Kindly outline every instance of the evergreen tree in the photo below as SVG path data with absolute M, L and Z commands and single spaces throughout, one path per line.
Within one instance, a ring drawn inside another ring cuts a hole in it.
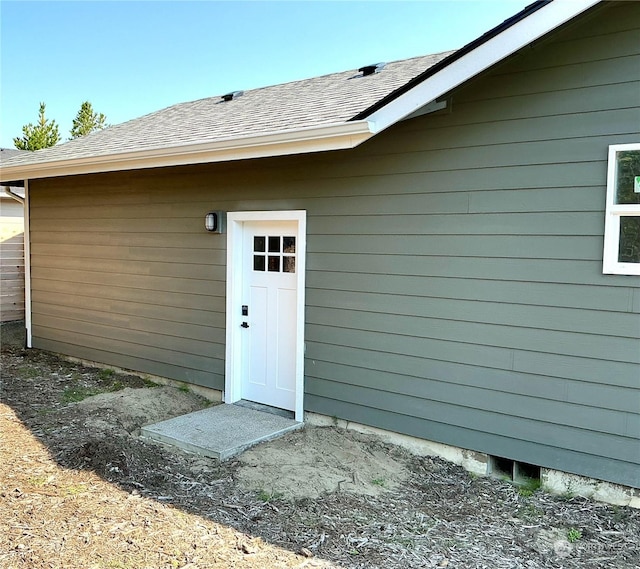
M 106 117 L 103 113 L 95 113 L 90 102 L 87 101 L 82 103 L 81 107 L 73 121 L 70 133 L 72 140 L 88 134 L 94 131 L 101 130 L 108 126 L 106 123 Z
M 14 144 L 17 149 L 33 151 L 53 146 L 60 141 L 59 127 L 54 120 L 49 120 L 45 118 L 45 103 L 41 102 L 39 109 L 39 119 L 36 125 L 30 123 L 22 127 L 23 136 L 14 138 Z

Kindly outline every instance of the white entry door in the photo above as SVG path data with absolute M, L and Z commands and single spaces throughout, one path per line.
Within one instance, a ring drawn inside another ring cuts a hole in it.
M 236 264 L 228 267 L 234 274 L 232 291 L 228 298 L 228 325 L 233 328 L 226 336 L 236 346 L 227 355 L 235 359 L 226 370 L 237 377 L 227 377 L 226 388 L 232 391 L 231 400 L 243 399 L 302 413 L 301 392 L 303 350 L 301 345 L 303 325 L 300 283 L 304 283 L 300 274 L 304 267 L 304 242 L 300 235 L 301 223 L 294 219 L 251 219 L 252 215 L 245 213 L 243 221 L 234 221 L 234 215 L 242 218 L 243 214 L 229 214 L 229 239 L 234 241 L 228 258 L 235 258 Z
M 245 399 L 285 409 L 293 410 L 295 406 L 296 320 L 297 297 L 296 292 L 296 224 L 292 222 L 257 222 L 245 222 L 243 259 L 244 265 L 242 303 L 241 307 L 242 323 L 242 392 Z

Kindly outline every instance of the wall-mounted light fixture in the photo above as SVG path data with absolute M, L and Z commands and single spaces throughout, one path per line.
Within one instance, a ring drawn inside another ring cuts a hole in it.
M 217 233 L 222 233 L 224 225 L 224 216 L 223 212 L 219 211 L 208 212 L 205 216 L 205 229 L 210 232 Z

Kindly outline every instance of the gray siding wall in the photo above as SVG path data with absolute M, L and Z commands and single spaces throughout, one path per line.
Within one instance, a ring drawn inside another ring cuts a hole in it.
M 406 121 L 355 150 L 307 156 L 36 181 L 30 183 L 34 346 L 222 389 L 224 381 L 225 235 L 209 235 L 201 227 L 208 210 L 301 209 L 308 210 L 307 307 L 305 382 L 306 409 L 512 459 L 640 487 L 640 278 L 601 274 L 607 147 L 640 140 L 640 4 L 628 2 L 608 8 L 536 45 L 453 94 L 451 110 Z

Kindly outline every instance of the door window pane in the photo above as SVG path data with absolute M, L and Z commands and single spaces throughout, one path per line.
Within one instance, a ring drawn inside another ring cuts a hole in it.
M 284 237 L 283 238 L 283 252 L 286 253 L 295 253 L 295 237 L 293 236 L 286 236 Z
M 295 257 L 291 256 L 286 256 L 284 257 L 283 258 L 283 272 L 288 273 L 295 273 Z
M 268 258 L 268 271 L 271 272 L 279 272 L 280 270 L 280 257 L 278 256 L 271 256 L 271 254 Z
M 280 245 L 280 237 L 278 236 L 269 236 L 268 239 L 268 251 L 271 252 L 277 253 L 281 252 Z
M 254 255 L 253 263 L 253 267 L 255 271 L 265 271 L 265 256 L 263 255 Z
M 266 240 L 264 236 L 254 236 L 254 249 L 253 247 L 254 252 L 265 252 L 265 246 Z

